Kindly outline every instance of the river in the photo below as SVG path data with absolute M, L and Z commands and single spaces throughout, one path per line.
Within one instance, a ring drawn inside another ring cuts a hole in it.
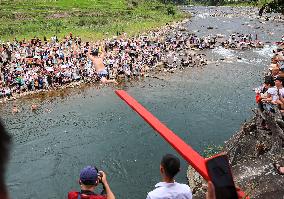
M 85 166 L 94 164 L 107 173 L 109 182 L 118 199 L 143 199 L 160 179 L 159 172 L 159 163 L 162 156 L 166 153 L 175 153 L 173 149 L 142 120 L 114 94 L 115 87 L 106 87 L 89 86 L 79 89 L 68 89 L 50 96 L 43 96 L 32 99 L 26 97 L 16 101 L 21 110 L 19 114 L 12 116 L 10 111 L 13 103 L 2 105 L 0 109 L 3 118 L 10 132 L 13 136 L 13 148 L 7 174 L 7 181 L 11 198 L 35 198 L 66 198 L 68 191 L 79 188 L 77 182 L 80 170 Z M 262 73 L 269 63 L 269 55 L 273 47 L 270 43 L 264 49 L 241 51 L 226 50 L 221 48 L 204 51 L 211 63 L 203 68 L 190 68 L 170 74 L 161 75 L 157 78 L 149 78 L 136 82 L 127 83 L 123 88 L 138 100 L 171 129 L 201 154 L 208 145 L 221 145 L 237 131 L 242 123 L 252 115 L 251 109 L 255 107 L 253 88 L 260 85 Z M 190 32 L 196 32 L 199 36 L 218 33 L 228 35 L 235 31 L 246 33 L 257 33 L 260 40 L 269 42 L 275 42 L 281 38 L 283 25 L 275 22 L 260 23 L 258 19 L 251 18 L 247 15 L 237 17 L 209 16 L 213 12 L 241 12 L 247 8 L 236 8 L 195 7 L 186 9 L 195 13 L 187 25 Z M 177 180 L 186 184 L 186 163 L 182 160 L 182 170 L 178 175 Z M 40 104 L 40 109 L 35 112 L 30 112 L 30 105 L 34 102 Z M 212 26 L 213 30 L 208 30 L 207 26 Z M 223 62 L 220 58 L 226 58 Z

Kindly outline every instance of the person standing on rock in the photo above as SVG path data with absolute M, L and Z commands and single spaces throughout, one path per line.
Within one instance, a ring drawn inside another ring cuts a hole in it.
M 93 50 L 95 51 L 91 52 L 91 47 L 89 47 L 87 55 L 88 57 L 92 62 L 94 66 L 99 78 L 102 83 L 112 83 L 117 84 L 116 80 L 113 80 L 107 79 L 108 73 L 103 62 L 104 56 L 104 50 L 99 57 L 99 51 L 97 50 Z M 102 49 L 104 49 L 103 47 Z
M 162 179 L 162 181 L 155 185 L 156 189 L 148 193 L 147 198 L 145 199 L 166 199 L 164 198 L 171 199 L 192 199 L 192 193 L 190 188 L 188 185 L 184 184 L 177 183 L 174 178 L 176 175 L 180 170 L 180 160 L 175 156 L 171 154 L 167 154 L 162 158 L 160 166 L 160 172 Z

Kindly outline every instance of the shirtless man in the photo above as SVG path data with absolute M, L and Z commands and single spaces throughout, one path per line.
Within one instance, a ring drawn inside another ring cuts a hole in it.
M 103 50 L 100 56 L 98 50 L 91 52 L 91 48 L 89 47 L 87 55 L 88 57 L 92 62 L 99 77 L 101 82 L 104 83 L 111 83 L 118 84 L 114 78 L 113 80 L 107 79 L 107 77 L 108 73 L 103 62 L 104 56 L 104 52 Z M 104 49 L 104 48 L 105 47 L 101 48 Z
M 39 107 L 35 104 L 32 104 L 31 107 L 31 111 L 36 111 L 38 108 Z
M 14 104 L 12 109 L 12 113 L 15 114 L 20 112 L 21 111 L 17 108 L 16 104 Z

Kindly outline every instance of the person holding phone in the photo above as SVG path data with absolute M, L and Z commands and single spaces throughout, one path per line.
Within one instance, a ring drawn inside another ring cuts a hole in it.
M 106 174 L 102 171 L 98 171 L 97 167 L 88 166 L 83 169 L 82 170 L 80 174 L 79 185 L 80 183 L 81 191 L 79 192 L 73 191 L 68 193 L 68 199 L 115 199 L 115 197 L 108 183 L 106 178 Z M 104 188 L 104 189 L 101 194 L 97 194 L 94 192 L 97 187 L 101 182 Z
M 207 188 L 206 199 L 216 199 L 215 190 L 215 188 L 212 182 L 210 181 L 209 180 Z

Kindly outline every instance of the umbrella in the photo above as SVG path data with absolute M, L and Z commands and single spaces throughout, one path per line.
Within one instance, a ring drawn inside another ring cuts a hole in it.
M 53 72 L 55 70 L 51 67 L 46 67 L 46 70 L 50 72 Z
M 16 71 L 23 71 L 23 68 L 16 68 Z

